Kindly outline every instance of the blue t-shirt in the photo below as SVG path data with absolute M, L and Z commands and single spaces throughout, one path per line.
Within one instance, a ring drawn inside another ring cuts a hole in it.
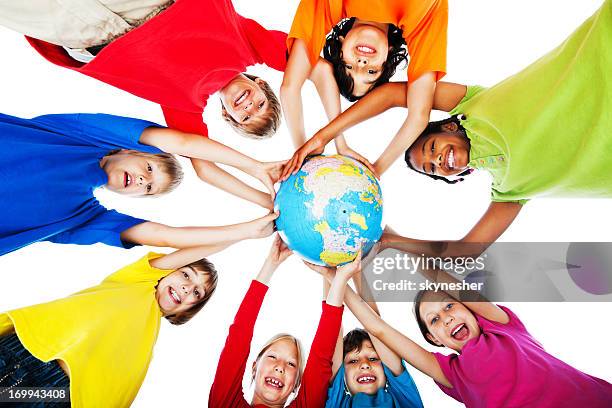
M 376 394 L 372 395 L 361 393 L 354 395 L 348 394 L 345 390 L 345 374 L 344 365 L 341 366 L 328 390 L 328 398 L 326 404 L 326 408 L 362 408 L 369 407 L 392 408 L 422 408 L 423 406 L 418 390 L 412 378 L 406 369 L 397 377 L 383 364 L 383 368 L 387 379 L 387 386 L 378 390 Z
M 160 125 L 141 120 L 101 114 L 72 114 L 46 115 L 31 119 L 26 119 L 0 114 L 0 143 L 3 152 L 0 156 L 0 212 L 2 219 L 0 226 L 0 256 L 35 242 L 44 240 L 61 243 L 88 244 L 99 242 L 115 246 L 126 246 L 120 239 L 120 232 L 145 221 L 105 209 L 94 197 L 94 189 L 107 183 L 107 174 L 100 168 L 99 161 L 113 149 L 130 149 L 153 153 L 160 153 L 159 149 L 138 143 L 144 128 Z

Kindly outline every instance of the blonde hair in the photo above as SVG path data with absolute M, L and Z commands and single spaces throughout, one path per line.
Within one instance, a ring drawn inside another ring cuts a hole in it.
M 279 333 L 268 340 L 263 346 L 260 351 L 257 355 L 255 361 L 255 366 L 257 364 L 265 352 L 274 344 L 279 341 L 284 340 L 290 340 L 295 344 L 297 352 L 298 368 L 298 374 L 296 378 L 296 382 L 294 386 L 294 391 L 300 386 L 303 374 L 304 368 L 304 359 L 302 346 L 300 341 L 295 336 L 285 333 Z M 254 371 L 252 379 L 256 378 L 255 377 L 255 373 Z
M 269 85 L 265 80 L 257 84 L 265 95 L 268 101 L 267 112 L 259 118 L 255 119 L 248 125 L 239 123 L 227 113 L 226 109 L 222 105 L 222 118 L 239 134 L 246 137 L 259 140 L 273 136 L 279 128 L 281 120 L 281 106 L 277 97 Z M 259 77 L 244 73 L 242 74 L 254 82 Z

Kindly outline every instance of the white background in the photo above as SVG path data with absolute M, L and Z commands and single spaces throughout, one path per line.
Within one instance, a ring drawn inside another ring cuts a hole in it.
M 512 1 L 450 0 L 447 80 L 467 84 L 491 85 L 521 69 L 557 45 L 600 6 L 601 0 L 516 0 Z M 271 239 L 243 242 L 212 258 L 220 273 L 219 289 L 207 307 L 191 322 L 180 328 L 163 323 L 149 372 L 134 404 L 138 407 L 196 405 L 204 407 L 228 327 L 245 292 L 267 252 Z M 2 59 L 0 81 L 0 112 L 25 117 L 49 113 L 102 112 L 142 118 L 164 123 L 158 106 L 74 72 L 53 66 L 35 53 L 20 35 L 0 28 Z M 98 283 L 108 274 L 144 255 L 150 248 L 125 250 L 99 245 L 85 247 L 39 243 L 0 258 L 0 311 L 52 300 Z M 432 239 L 458 239 L 475 223 L 489 203 L 489 178 L 483 174 L 470 176 L 466 181 L 452 187 L 409 172 L 400 160 L 384 175 L 385 221 L 404 235 Z M 610 381 L 612 376 L 605 353 L 610 336 L 611 303 L 567 304 L 509 304 L 549 352 L 581 370 Z M 185 161 L 186 180 L 176 193 L 158 199 L 129 199 L 99 190 L 101 202 L 120 211 L 172 225 L 214 225 L 234 223 L 263 215 L 265 211 L 201 183 Z M 612 200 L 532 200 L 500 240 L 507 241 L 611 241 L 610 214 Z M 320 314 L 321 280 L 293 257 L 276 273 L 256 327 L 253 350 L 278 331 L 293 333 L 309 346 Z M 251 141 L 234 134 L 219 118 L 219 103 L 213 97 L 205 113 L 212 137 L 261 160 L 288 159 L 293 149 L 285 127 L 270 141 Z M 350 145 L 374 161 L 401 123 L 406 112 L 396 109 L 346 132 Z M 298 1 L 234 1 L 239 12 L 271 28 L 288 30 Z M 424 343 L 411 312 L 411 304 L 381 304 L 382 316 L 417 342 Z M 453 407 L 460 405 L 442 393 L 429 378 L 410 368 L 426 406 Z M 307 130 L 310 135 L 324 123 L 324 113 L 310 83 L 303 90 Z M 282 74 L 257 66 L 249 71 L 264 77 L 278 90 Z M 347 309 L 344 321 L 347 330 L 358 324 Z M 402 70 L 396 80 L 405 78 Z

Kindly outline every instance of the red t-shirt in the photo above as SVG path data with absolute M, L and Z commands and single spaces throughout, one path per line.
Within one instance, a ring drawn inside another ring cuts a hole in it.
M 48 60 L 58 65 L 75 70 L 143 98 L 161 104 L 168 127 L 208 136 L 202 114 L 209 96 L 223 87 L 238 74 L 244 72 L 248 66 L 263 63 L 277 70 L 284 71 L 286 64 L 286 34 L 279 31 L 267 30 L 253 20 L 245 18 L 237 14 L 230 0 L 178 0 L 172 6 L 159 15 L 110 43 L 91 62 L 84 64 L 72 59 L 62 47 L 32 38 L 27 38 L 31 45 Z
M 254 279 L 236 315 L 233 323 L 230 327 L 228 336 L 223 350 L 220 357 L 214 381 L 210 391 L 208 406 L 213 408 L 222 407 L 226 408 L 251 407 L 244 397 L 242 386 L 242 382 L 249 353 L 255 323 L 268 287 Z M 332 359 L 342 320 L 343 307 L 330 306 L 323 302 L 323 309 L 318 328 L 311 347 L 298 394 L 288 407 L 295 408 L 313 408 L 324 407 L 327 397 L 327 391 L 332 373 Z

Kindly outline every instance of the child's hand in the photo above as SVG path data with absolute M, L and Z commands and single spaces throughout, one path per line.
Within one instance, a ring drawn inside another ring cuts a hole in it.
M 274 220 L 279 217 L 279 212 L 273 212 L 265 216 L 246 223 L 247 229 L 247 234 L 248 238 L 254 239 L 263 238 L 269 236 L 273 233 L 275 229 Z
M 277 266 L 286 260 L 293 252 L 288 248 L 284 242 L 277 233 L 274 239 L 273 243 L 271 247 L 266 261 Z
M 253 173 L 253 176 L 260 180 L 264 184 L 266 188 L 270 193 L 272 201 L 274 200 L 276 192 L 274 188 L 274 184 L 279 181 L 280 176 L 283 168 L 288 161 L 279 161 L 273 162 L 259 163 Z
M 338 154 L 350 157 L 362 163 L 373 173 L 376 178 L 381 179 L 378 175 L 375 170 L 374 165 L 363 156 L 355 151 L 347 145 L 337 148 Z
M 326 280 L 331 282 L 331 281 L 334 277 L 336 272 L 334 268 L 327 267 L 313 264 L 304 260 L 304 264 L 310 269 L 318 273 L 323 276 Z
M 285 180 L 292 174 L 295 174 L 301 167 L 307 156 L 322 154 L 326 146 L 318 135 L 317 133 L 296 151 L 293 156 L 285 165 L 280 178 L 281 182 Z
M 355 259 L 351 262 L 342 266 L 338 266 L 336 272 L 336 276 L 339 277 L 348 282 L 355 274 L 361 271 L 361 265 L 362 267 L 361 261 L 362 253 L 361 249 L 357 254 Z

